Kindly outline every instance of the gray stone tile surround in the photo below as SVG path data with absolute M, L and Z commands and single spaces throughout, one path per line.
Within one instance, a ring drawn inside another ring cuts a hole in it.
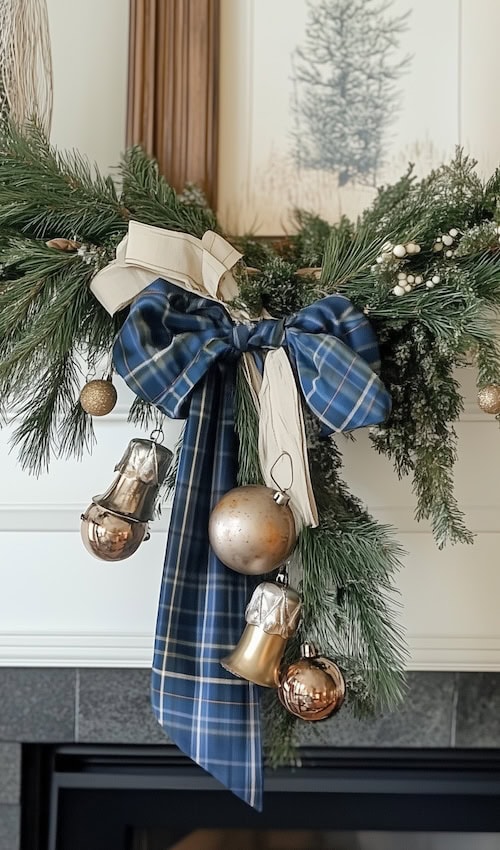
M 0 668 L 0 850 L 19 850 L 21 747 L 22 743 L 87 743 L 160 744 L 169 742 L 153 717 L 149 701 L 149 671 L 145 669 L 94 669 Z M 345 710 L 325 723 L 304 725 L 300 742 L 308 746 L 371 747 L 500 748 L 500 673 L 463 673 L 413 672 L 408 675 L 409 685 L 406 700 L 398 711 L 369 720 L 357 721 Z

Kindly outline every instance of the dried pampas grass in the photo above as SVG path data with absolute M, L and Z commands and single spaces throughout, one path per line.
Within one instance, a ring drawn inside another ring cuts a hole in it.
M 30 118 L 35 118 L 48 137 L 50 131 L 53 100 L 52 65 L 48 15 L 46 0 L 0 0 L 0 115 L 7 114 L 20 124 Z

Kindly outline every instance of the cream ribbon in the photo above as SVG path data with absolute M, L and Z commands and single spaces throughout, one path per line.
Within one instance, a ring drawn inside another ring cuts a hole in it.
M 294 515 L 297 533 L 305 526 L 317 527 L 318 515 L 310 477 L 305 429 L 300 399 L 290 362 L 283 348 L 279 348 L 266 353 L 263 375 L 257 370 L 253 357 L 248 353 L 244 353 L 243 358 L 245 376 L 252 389 L 254 403 L 259 413 L 259 435 L 258 442 L 260 467 L 265 484 L 269 487 L 285 490 L 290 497 L 290 506 Z
M 201 240 L 187 234 L 151 226 L 135 221 L 130 221 L 128 233 L 117 246 L 115 260 L 98 272 L 91 282 L 90 289 L 111 316 L 131 303 L 138 294 L 159 276 L 179 284 L 189 291 L 223 302 L 232 301 L 238 295 L 238 286 L 230 270 L 243 256 L 222 237 L 214 232 L 207 231 Z
M 200 240 L 187 234 L 155 227 L 132 221 L 127 234 L 116 249 L 116 259 L 96 274 L 90 285 L 91 292 L 111 315 L 129 305 L 138 294 L 158 277 L 172 281 L 186 290 L 217 301 L 237 320 L 248 319 L 248 315 L 226 304 L 238 295 L 238 286 L 231 270 L 243 256 L 221 236 L 208 230 Z M 267 352 L 262 378 L 252 358 L 247 352 L 243 357 L 244 369 L 259 416 L 259 457 L 263 479 L 268 487 L 287 489 L 298 532 L 304 525 L 317 526 L 318 521 L 316 505 L 310 480 L 305 431 L 300 400 L 291 366 L 285 351 L 281 348 Z

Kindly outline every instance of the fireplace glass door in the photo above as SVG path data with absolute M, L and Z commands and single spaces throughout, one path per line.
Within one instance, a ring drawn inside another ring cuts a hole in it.
M 394 832 L 345 832 L 306 830 L 247 830 L 201 829 L 194 831 L 182 838 L 172 840 L 166 831 L 137 830 L 135 834 L 132 850 L 473 850 L 500 850 L 500 834 L 478 834 Z

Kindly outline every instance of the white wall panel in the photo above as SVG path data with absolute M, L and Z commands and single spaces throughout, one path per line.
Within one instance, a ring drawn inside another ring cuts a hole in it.
M 79 537 L 79 515 L 93 494 L 105 488 L 112 478 L 112 469 L 130 437 L 139 432 L 124 421 L 126 390 L 120 389 L 119 412 L 95 423 L 99 442 L 92 456 L 81 462 L 54 462 L 49 475 L 34 479 L 19 469 L 14 456 L 6 451 L 7 432 L 0 433 L 3 485 L 0 499 L 0 664 L 149 665 L 159 587 L 169 515 L 168 508 L 154 525 L 151 540 L 141 546 L 136 555 L 121 564 L 110 565 L 95 560 L 84 550 Z M 456 471 L 457 493 L 477 538 L 474 546 L 454 546 L 438 552 L 426 524 L 417 525 L 413 519 L 414 501 L 410 481 L 398 481 L 389 462 L 372 450 L 365 432 L 354 441 L 342 440 L 346 476 L 355 492 L 364 498 L 379 519 L 393 524 L 408 555 L 398 581 L 401 592 L 401 618 L 407 629 L 412 654 L 411 667 L 418 669 L 500 669 L 500 628 L 497 614 L 500 585 L 497 551 L 500 544 L 500 496 L 497 484 L 500 478 L 500 434 L 497 422 L 479 412 L 474 402 L 473 371 L 458 376 L 468 386 L 469 398 L 462 421 L 458 425 L 460 456 Z M 167 423 L 166 445 L 174 446 L 181 423 Z

